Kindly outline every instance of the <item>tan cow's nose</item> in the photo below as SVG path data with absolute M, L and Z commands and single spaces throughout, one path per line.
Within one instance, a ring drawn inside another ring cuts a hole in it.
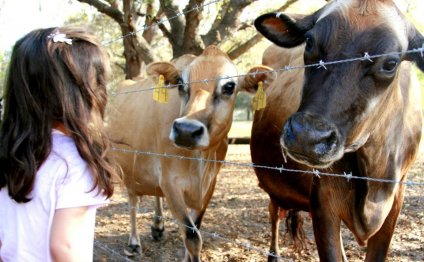
M 188 148 L 193 148 L 199 146 L 202 142 L 203 138 L 205 134 L 205 126 L 201 123 L 197 121 L 190 120 L 184 119 L 176 119 L 173 124 L 170 137 L 177 146 Z

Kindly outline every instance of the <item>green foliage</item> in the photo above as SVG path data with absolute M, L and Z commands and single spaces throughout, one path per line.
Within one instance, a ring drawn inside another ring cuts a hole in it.
M 251 107 L 252 101 L 252 95 L 248 93 L 244 92 L 240 92 L 237 96 L 236 101 L 235 108 L 238 109 L 234 114 L 234 120 L 240 121 L 251 120 L 252 114 L 253 116 L 252 109 L 252 105 Z
M 422 72 L 417 68 L 416 69 L 416 73 L 419 81 L 420 88 L 421 88 L 422 101 L 423 111 L 424 109 L 424 101 L 423 97 L 424 93 L 424 73 Z
M 66 25 L 70 25 L 88 27 L 89 30 L 94 33 L 103 44 L 104 45 L 104 49 L 108 55 L 111 66 L 111 74 L 109 83 L 109 87 L 111 88 L 124 79 L 125 75 L 124 71 L 125 67 L 125 60 L 123 54 L 124 50 L 122 40 L 112 41 L 118 39 L 121 35 L 121 31 L 117 23 L 109 17 L 96 12 L 92 14 L 89 14 L 84 11 L 68 18 L 65 22 Z
M 4 96 L 3 95 L 5 83 L 5 79 L 7 72 L 8 64 L 10 60 L 10 52 L 5 52 L 0 50 L 0 97 Z

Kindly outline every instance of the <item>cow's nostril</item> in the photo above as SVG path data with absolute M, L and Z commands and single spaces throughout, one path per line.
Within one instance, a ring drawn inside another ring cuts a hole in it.
M 331 133 L 329 135 L 326 139 L 326 144 L 327 144 L 329 148 L 331 148 L 335 146 L 337 142 L 337 135 L 335 131 L 331 131 Z
M 200 126 L 195 130 L 193 130 L 192 135 L 193 138 L 197 138 L 202 136 L 204 132 L 204 128 L 201 126 Z

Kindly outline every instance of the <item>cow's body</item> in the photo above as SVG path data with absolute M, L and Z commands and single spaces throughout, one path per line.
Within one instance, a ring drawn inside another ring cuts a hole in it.
M 148 195 L 160 197 L 166 197 L 168 205 L 174 217 L 179 223 L 186 250 L 185 261 L 199 261 L 202 242 L 198 229 L 205 211 L 213 193 L 221 163 L 210 161 L 187 160 L 183 157 L 211 160 L 224 160 L 227 149 L 227 135 L 232 123 L 232 117 L 238 86 L 237 69 L 225 53 L 212 46 L 204 50 L 203 54 L 197 57 L 186 55 L 176 60 L 173 64 L 162 62 L 149 65 L 147 69 L 149 78 L 135 82 L 126 80 L 125 85 L 131 85 L 120 89 L 117 93 L 129 93 L 116 96 L 109 111 L 109 133 L 112 140 L 116 142 L 115 147 L 120 148 L 162 154 L 175 155 L 180 157 L 162 157 L 149 154 L 133 154 L 115 150 L 113 154 L 123 170 L 125 184 L 128 190 L 131 210 L 131 230 L 129 246 L 131 252 L 139 252 L 140 242 L 136 229 L 136 208 L 138 196 Z M 130 91 L 153 87 L 159 74 L 163 74 L 167 83 L 178 84 L 178 88 L 169 89 L 169 102 L 164 104 L 153 101 L 151 92 L 132 92 Z M 163 225 L 160 220 L 161 212 L 159 207 L 152 230 L 153 238 L 160 238 Z M 222 77 L 226 78 L 216 81 L 203 82 L 200 80 L 212 80 Z M 158 202 L 158 208 L 162 203 Z
M 416 156 L 421 136 L 421 99 L 419 87 L 412 83 L 410 59 L 416 62 L 420 68 L 424 68 L 423 57 L 419 53 L 412 55 L 403 54 L 384 56 L 374 59 L 331 65 L 305 69 L 304 79 L 297 84 L 303 86 L 301 91 L 289 87 L 290 97 L 280 91 L 278 102 L 271 103 L 267 113 L 256 116 L 252 134 L 252 157 L 255 164 L 262 164 L 307 170 L 317 168 L 324 172 L 340 174 L 351 172 L 353 176 L 400 181 L 405 181 L 407 172 Z M 316 242 L 321 261 L 339 261 L 344 257 L 340 236 L 340 222 L 344 223 L 354 234 L 359 244 L 367 246 L 366 261 L 384 261 L 403 201 L 404 184 L 375 182 L 364 180 L 339 178 L 293 173 L 279 174 L 275 172 L 256 170 L 261 185 L 271 196 L 271 222 L 274 208 L 293 209 L 311 211 Z M 367 52 L 371 55 L 375 54 L 404 51 L 421 47 L 424 40 L 421 34 L 405 20 L 391 1 L 366 1 L 346 0 L 332 2 L 312 15 L 296 21 L 282 14 L 270 14 L 259 17 L 255 25 L 264 35 L 278 45 L 290 47 L 306 42 L 304 57 L 305 64 L 317 63 L 321 60 L 332 61 L 361 56 Z M 286 164 L 276 144 L 277 140 L 281 142 L 282 149 L 289 157 Z M 287 83 L 279 77 L 268 90 L 277 85 L 284 89 Z M 265 157 L 261 157 L 261 151 L 271 151 L 261 145 L 267 143 L 274 149 Z M 267 137 L 260 134 L 275 126 L 272 132 L 267 131 Z M 299 96 L 297 107 L 292 96 Z M 284 108 L 285 102 L 292 106 Z

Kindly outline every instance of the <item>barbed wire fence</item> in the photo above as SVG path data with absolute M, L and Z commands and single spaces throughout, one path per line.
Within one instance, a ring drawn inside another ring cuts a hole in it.
M 348 182 L 352 179 L 365 180 L 372 182 L 404 184 L 408 186 L 424 186 L 424 182 L 405 181 L 365 177 L 355 176 L 350 172 L 341 174 L 331 173 L 326 173 L 315 169 L 311 170 L 297 170 L 285 168 L 284 166 L 269 166 L 257 165 L 253 163 L 241 163 L 222 160 L 206 159 L 202 158 L 188 157 L 178 155 L 137 150 L 131 150 L 115 147 L 112 150 L 130 154 L 145 155 L 153 157 L 176 158 L 188 161 L 211 162 L 247 168 L 258 168 L 278 171 L 281 175 L 286 175 L 282 172 L 299 173 L 308 174 L 319 178 L 323 176 L 345 178 Z M 272 70 L 252 72 L 253 73 L 242 74 L 211 79 L 206 79 L 184 83 L 182 85 L 189 85 L 199 83 L 207 83 L 213 81 L 251 76 L 255 76 L 261 74 L 278 73 L 316 67 L 327 71 L 327 66 L 360 61 L 366 61 L 373 62 L 373 59 L 385 56 L 398 55 L 402 55 L 414 53 L 419 53 L 424 57 L 424 42 L 422 46 L 423 47 L 403 52 L 393 52 L 381 54 L 375 54 L 371 55 L 366 52 L 360 57 L 334 61 L 323 61 L 321 60 L 317 63 L 306 65 L 287 65 L 282 68 Z M 175 224 L 199 231 L 202 235 L 221 240 L 233 243 L 248 250 L 253 250 L 265 256 L 281 257 L 252 245 L 248 242 L 238 242 L 224 236 L 215 232 L 209 232 L 185 225 L 180 223 L 175 219 L 162 216 L 162 217 L 154 215 L 158 218 L 169 221 Z M 160 25 L 185 14 L 196 11 L 198 12 L 211 5 L 223 1 L 221 0 L 215 0 L 202 5 L 197 5 L 192 9 L 177 13 L 176 15 L 167 19 L 159 20 L 148 26 L 143 26 L 141 29 L 115 39 L 103 42 L 103 46 L 107 46 L 126 37 L 133 36 L 146 30 L 151 27 Z M 98 240 L 95 240 L 94 244 L 115 258 L 120 259 L 120 261 L 134 261 L 127 257 L 121 254 Z M 155 89 L 164 87 L 170 89 L 178 87 L 178 85 L 169 84 L 162 86 L 157 86 L 149 88 L 112 93 L 113 96 L 128 94 L 139 92 L 151 91 Z

